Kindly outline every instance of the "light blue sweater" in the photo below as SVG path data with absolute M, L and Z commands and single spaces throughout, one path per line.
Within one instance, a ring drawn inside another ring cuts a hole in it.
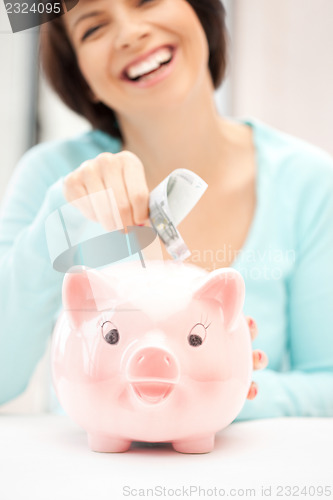
M 245 122 L 253 127 L 257 159 L 257 208 L 245 245 L 232 265 L 243 274 L 246 285 L 245 314 L 255 317 L 260 333 L 252 345 L 265 351 L 269 358 L 269 367 L 253 374 L 253 379 L 259 384 L 259 393 L 255 400 L 246 402 L 237 420 L 281 416 L 333 416 L 333 160 L 328 154 L 304 142 L 277 131 L 255 120 Z M 38 145 L 23 156 L 11 181 L 2 208 L 0 229 L 0 405 L 24 391 L 38 361 L 43 354 L 61 304 L 61 290 L 63 275 L 52 269 L 45 237 L 45 221 L 49 214 L 66 203 L 62 191 L 62 178 L 86 160 L 94 157 L 104 151 L 119 152 L 120 142 L 99 131 L 92 131 L 72 140 Z

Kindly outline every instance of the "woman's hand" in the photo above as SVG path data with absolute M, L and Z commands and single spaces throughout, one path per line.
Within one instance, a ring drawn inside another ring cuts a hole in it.
M 137 156 L 130 152 L 125 151 L 115 154 L 107 152 L 100 154 L 95 158 L 84 162 L 75 170 L 65 177 L 63 187 L 65 199 L 78 208 L 88 219 L 98 222 L 108 231 L 124 228 L 135 225 L 143 225 L 148 218 L 149 212 L 149 192 L 142 163 Z
M 262 369 L 266 367 L 268 363 L 268 357 L 263 351 L 259 350 L 253 350 L 253 369 L 256 370 Z M 250 331 L 252 341 L 257 337 L 258 333 L 257 326 L 255 322 L 251 317 L 246 317 Z M 258 387 L 256 383 L 252 381 L 247 397 L 247 399 L 251 400 L 255 398 L 258 392 Z

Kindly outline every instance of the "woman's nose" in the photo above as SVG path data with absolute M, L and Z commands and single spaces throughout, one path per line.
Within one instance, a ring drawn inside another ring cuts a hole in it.
M 126 49 L 136 44 L 149 36 L 149 29 L 147 25 L 141 17 L 140 18 L 133 16 L 128 15 L 122 18 L 122 20 L 117 23 L 117 30 L 115 38 L 115 47 L 120 50 Z

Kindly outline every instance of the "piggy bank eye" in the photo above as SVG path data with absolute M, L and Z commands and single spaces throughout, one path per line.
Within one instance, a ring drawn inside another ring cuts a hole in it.
M 204 325 L 200 323 L 197 323 L 191 330 L 188 336 L 188 343 L 192 346 L 194 347 L 201 346 L 206 337 L 206 329 Z
M 114 345 L 118 343 L 119 339 L 119 333 L 116 327 L 109 321 L 107 321 L 103 323 L 102 328 L 102 333 L 104 338 L 107 343 Z

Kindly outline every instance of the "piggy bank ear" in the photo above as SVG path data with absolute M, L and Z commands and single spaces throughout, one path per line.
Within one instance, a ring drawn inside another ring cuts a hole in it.
M 216 300 L 221 306 L 223 311 L 225 328 L 229 330 L 233 328 L 238 317 L 242 310 L 245 296 L 245 286 L 244 281 L 240 273 L 230 268 L 222 268 L 214 271 L 204 278 L 200 285 L 196 290 L 193 296 L 194 298 L 199 299 Z
M 109 309 L 114 305 L 115 293 L 114 289 L 102 274 L 95 270 L 80 266 L 74 266 L 64 277 L 62 292 L 63 306 L 69 317 L 71 323 L 76 329 L 85 320 L 92 317 L 98 311 Z

